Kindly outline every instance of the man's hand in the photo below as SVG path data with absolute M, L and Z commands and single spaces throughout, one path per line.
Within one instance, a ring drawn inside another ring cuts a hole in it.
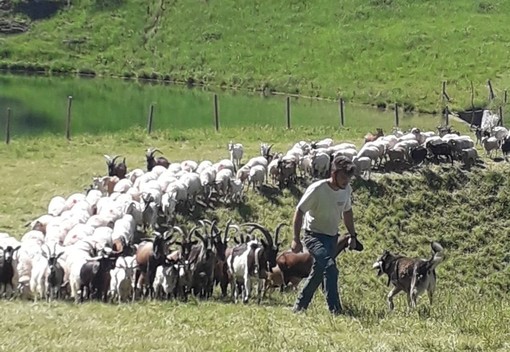
M 356 235 L 354 235 L 350 234 L 349 237 L 348 243 L 349 247 L 349 249 L 354 250 L 355 250 L 357 245 L 356 242 Z
M 294 238 L 291 244 L 291 248 L 292 252 L 297 253 L 299 253 L 303 251 L 303 246 L 301 240 L 298 238 Z

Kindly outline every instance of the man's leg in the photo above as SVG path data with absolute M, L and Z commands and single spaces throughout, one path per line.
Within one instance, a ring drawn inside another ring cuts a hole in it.
M 328 256 L 325 267 L 324 285 L 324 289 L 328 306 L 330 312 L 334 314 L 338 314 L 342 312 L 342 307 L 339 296 L 338 287 L 338 281 L 339 271 L 336 265 L 336 260 L 331 256 L 332 255 Z M 331 254 L 334 252 L 334 247 L 338 238 L 334 235 L 327 247 L 331 249 L 330 255 Z
M 314 294 L 321 282 L 322 282 L 326 263 L 329 256 L 329 251 L 322 239 L 323 236 L 305 236 L 304 241 L 306 246 L 310 253 L 314 258 L 314 262 L 310 274 L 306 280 L 302 289 L 294 305 L 294 311 L 298 311 L 307 309 L 312 299 Z

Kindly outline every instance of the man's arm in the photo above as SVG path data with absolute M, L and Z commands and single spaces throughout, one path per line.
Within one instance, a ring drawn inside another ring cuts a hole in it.
M 301 231 L 303 220 L 304 213 L 298 208 L 295 212 L 293 220 L 293 240 L 291 246 L 292 251 L 295 252 L 301 252 L 303 248 L 301 241 Z
M 343 215 L 343 220 L 346 227 L 350 235 L 354 236 L 356 235 L 354 224 L 353 213 L 352 208 L 349 210 L 344 212 Z

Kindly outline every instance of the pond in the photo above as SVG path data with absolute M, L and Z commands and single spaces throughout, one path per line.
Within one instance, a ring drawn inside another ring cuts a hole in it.
M 68 108 L 68 97 L 72 95 L 71 112 L 71 126 L 72 134 L 85 133 L 95 134 L 112 132 L 137 126 L 146 128 L 151 104 L 153 107 L 153 130 L 166 129 L 215 128 L 214 107 L 214 92 L 203 89 L 153 83 L 143 83 L 118 79 L 0 75 L 0 133 L 4 134 L 7 108 L 11 109 L 11 135 L 33 135 L 65 133 L 66 120 Z M 219 123 L 220 129 L 258 125 L 287 126 L 287 102 L 285 96 L 264 96 L 259 93 L 246 93 L 217 91 Z M 290 102 L 291 126 L 340 126 L 339 102 L 291 97 Z M 358 106 L 346 103 L 344 108 L 345 127 L 359 130 L 363 132 L 374 131 L 378 126 L 388 132 L 395 124 L 395 115 L 393 111 L 381 111 L 374 108 Z M 441 116 L 403 114 L 400 110 L 399 126 L 404 129 L 415 126 L 432 129 L 441 123 Z

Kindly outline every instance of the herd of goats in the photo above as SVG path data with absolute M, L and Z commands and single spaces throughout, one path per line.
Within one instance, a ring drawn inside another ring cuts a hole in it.
M 221 226 L 216 220 L 200 219 L 190 228 L 176 223 L 176 214 L 190 209 L 200 201 L 206 203 L 215 197 L 224 202 L 241 202 L 247 189 L 259 187 L 267 182 L 284 189 L 302 179 L 310 180 L 328 177 L 331 160 L 338 155 L 343 155 L 353 160 L 357 167 L 358 176 L 367 175 L 375 168 L 397 169 L 429 162 L 453 162 L 457 160 L 469 166 L 477 162 L 478 156 L 474 140 L 443 126 L 434 132 L 424 132 L 415 128 L 405 133 L 397 130 L 386 136 L 382 130 L 366 135 L 363 146 L 358 150 L 353 143 L 335 143 L 329 138 L 315 142 L 298 142 L 285 153 L 272 152 L 272 145 L 260 144 L 260 154 L 242 163 L 244 153 L 242 144 L 228 143 L 230 157 L 216 162 L 187 160 L 180 162 L 171 162 L 163 156 L 156 156 L 157 149 L 149 148 L 146 153 L 146 171 L 139 169 L 127 170 L 125 158 L 105 156 L 109 175 L 93 178 L 92 186 L 82 193 L 75 193 L 67 197 L 55 196 L 50 200 L 46 214 L 27 224 L 29 230 L 20 240 L 0 232 L 0 295 L 10 297 L 14 295 L 28 299 L 68 299 L 80 302 L 86 299 L 112 300 L 120 302 L 141 299 L 187 299 L 189 295 L 204 299 L 211 297 L 215 286 L 220 285 L 222 297 L 227 297 L 229 288 L 232 299 L 237 303 L 239 294 L 245 303 L 252 295 L 252 282 L 257 284 L 256 298 L 259 303 L 268 289 L 296 287 L 310 272 L 313 259 L 307 251 L 296 253 L 289 250 L 281 251 L 280 233 L 285 224 L 281 223 L 274 230 L 253 222 L 234 224 L 231 220 Z M 488 155 L 499 149 L 506 155 L 510 148 L 507 129 L 495 126 L 489 131 L 475 130 L 476 144 L 480 143 Z M 336 256 L 348 247 L 349 238 L 348 234 L 338 238 Z

